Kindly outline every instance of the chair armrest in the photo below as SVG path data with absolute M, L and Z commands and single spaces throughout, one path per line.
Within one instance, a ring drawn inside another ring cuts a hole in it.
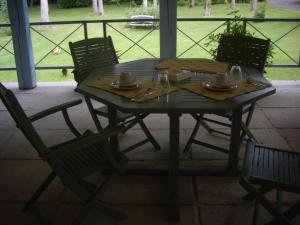
M 69 108 L 79 104 L 83 102 L 82 101 L 81 99 L 77 99 L 77 100 L 70 101 L 62 104 L 51 107 L 35 114 L 30 116 L 29 119 L 32 123 L 33 122 L 42 118 L 50 115 L 60 111 L 65 110 Z
M 82 103 L 82 99 L 79 99 L 71 101 L 52 107 L 37 113 L 29 117 L 29 119 L 32 123 L 33 122 L 40 119 L 55 113 L 61 111 L 63 115 L 65 121 L 70 130 L 75 136 L 80 137 L 81 135 L 81 134 L 75 127 L 71 121 L 67 111 L 68 108 L 72 107 L 81 103 Z

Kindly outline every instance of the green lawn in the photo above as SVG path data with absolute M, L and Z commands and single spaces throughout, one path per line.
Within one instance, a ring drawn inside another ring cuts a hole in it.
M 142 38 L 149 30 L 133 29 L 127 28 L 124 23 L 111 23 L 111 27 L 107 27 L 107 33 L 112 36 L 115 46 L 122 62 L 140 58 L 148 58 L 153 56 L 136 46 L 123 54 L 133 43 L 114 30 L 115 29 L 136 41 Z M 65 9 L 59 9 L 54 5 L 50 5 L 50 21 L 83 20 L 108 19 L 118 19 L 127 18 L 129 7 L 124 5 L 119 7 L 109 5 L 105 5 L 105 15 L 100 17 L 93 16 L 91 8 Z M 40 66 L 52 66 L 73 65 L 70 55 L 62 50 L 60 54 L 55 55 L 50 50 L 56 46 L 50 42 L 32 30 L 33 46 L 35 61 Z M 197 42 L 199 40 L 222 23 L 220 22 L 179 22 L 177 26 Z M 269 23 L 250 23 L 273 40 L 277 40 L 284 34 L 299 24 L 293 23 L 267 22 Z M 198 45 L 186 52 L 185 51 L 194 43 L 181 32 L 177 32 L 177 55 L 184 53 L 181 58 L 211 57 Z M 300 28 L 299 27 L 275 43 L 281 48 L 285 50 L 295 61 L 298 61 L 299 55 Z M 34 27 L 41 33 L 52 40 L 57 43 L 61 42 L 67 35 L 76 29 L 79 25 L 56 25 L 47 30 L 39 27 Z M 290 69 L 267 68 L 267 75 L 269 79 L 295 79 L 300 80 L 300 69 L 296 68 Z M 72 80 L 73 78 L 70 71 L 66 77 L 63 77 L 60 70 L 37 70 L 37 81 L 55 81 Z M 144 48 L 151 52 L 154 56 L 159 57 L 159 31 L 157 30 L 138 43 Z M 267 5 L 266 10 L 266 18 L 300 18 L 300 11 L 273 8 Z M 183 18 L 187 17 L 194 18 L 202 17 L 203 11 L 202 6 L 198 6 L 192 9 L 185 7 L 178 7 L 178 18 Z M 227 5 L 213 5 L 212 12 L 214 17 L 229 17 L 227 14 L 232 11 Z M 68 51 L 68 42 L 83 39 L 83 28 L 81 27 L 61 44 L 61 47 Z M 273 62 L 277 64 L 289 64 L 294 63 L 286 55 L 276 48 Z M 14 66 L 14 60 L 13 56 L 0 50 L 0 67 L 9 66 Z M 90 24 L 88 27 L 88 33 L 89 37 L 102 36 L 102 24 Z M 243 17 L 253 18 L 253 13 L 249 11 L 249 4 L 236 4 Z M 16 81 L 16 73 L 9 71 L 0 72 L 0 81 Z M 39 22 L 39 7 L 29 8 L 30 22 Z M 1 35 L 0 38 L 0 45 L 6 44 L 10 37 Z M 39 62 L 49 51 L 51 52 L 45 59 Z M 13 52 L 12 45 L 10 44 L 6 47 Z M 202 46 L 207 39 L 205 39 L 199 43 Z M 223 27 L 216 32 L 220 32 L 225 28 Z M 253 31 L 249 24 L 247 27 Z

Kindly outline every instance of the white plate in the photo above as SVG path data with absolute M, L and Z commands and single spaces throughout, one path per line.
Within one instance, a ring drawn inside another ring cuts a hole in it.
M 112 87 L 116 89 L 123 90 L 131 90 L 136 89 L 141 87 L 141 83 L 138 83 L 138 82 L 129 86 L 120 86 L 120 85 L 119 81 L 113 81 L 111 84 Z
M 236 84 L 224 85 L 220 86 L 216 86 L 213 82 L 209 81 L 205 81 L 204 83 L 203 81 L 203 86 L 208 89 L 210 90 L 217 91 L 229 91 L 237 88 L 237 85 Z

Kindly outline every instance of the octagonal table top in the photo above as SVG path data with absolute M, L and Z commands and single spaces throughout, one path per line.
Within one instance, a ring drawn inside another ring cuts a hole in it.
M 96 80 L 107 75 L 118 75 L 124 71 L 133 73 L 138 77 L 140 76 L 152 80 L 156 78 L 158 72 L 155 68 L 156 65 L 162 61 L 159 59 L 143 59 L 115 65 L 92 71 L 90 75 L 81 83 L 77 86 L 76 91 L 91 98 L 122 111 L 127 112 L 165 113 L 196 113 L 200 112 L 207 113 L 224 113 L 235 109 L 256 101 L 274 93 L 276 89 L 272 86 L 259 90 L 244 94 L 231 98 L 225 100 L 219 101 L 196 94 L 187 90 L 181 89 L 180 86 L 189 82 L 197 82 L 211 78 L 211 74 L 203 73 L 194 73 L 191 79 L 184 80 L 180 82 L 172 82 L 171 84 L 178 87 L 178 91 L 170 93 L 167 101 L 165 96 L 141 103 L 134 102 L 124 97 L 102 90 L 88 86 L 87 83 L 92 80 Z M 243 68 L 243 71 L 256 80 L 266 82 L 266 80 L 264 76 L 253 68 Z

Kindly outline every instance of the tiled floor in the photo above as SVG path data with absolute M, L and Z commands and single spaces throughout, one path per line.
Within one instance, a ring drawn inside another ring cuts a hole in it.
M 116 221 L 93 210 L 82 224 L 92 224 L 161 225 L 169 224 L 196 225 L 246 225 L 251 224 L 253 204 L 240 200 L 245 193 L 238 183 L 238 177 L 180 176 L 180 201 L 181 219 L 177 223 L 166 220 L 166 177 L 150 175 L 122 175 L 116 179 L 104 197 L 104 201 L 116 208 L 128 213 L 128 219 L 121 221 Z M 0 225 L 34 225 L 39 223 L 35 215 L 31 211 L 24 213 L 19 212 L 22 206 L 50 170 L 46 163 L 40 160 L 37 154 L 21 133 L 15 126 L 2 103 L 0 103 L 0 183 Z M 259 102 L 251 124 L 251 129 L 260 142 L 267 145 L 296 151 L 300 151 L 300 81 L 280 82 L 274 82 L 278 93 Z M 80 208 L 78 199 L 61 185 L 57 178 L 37 203 L 37 208 L 52 225 L 64 225 L 70 223 Z M 13 85 L 7 84 L 16 94 L 27 114 L 29 115 L 45 108 L 80 96 L 73 91 L 73 82 L 66 85 L 44 84 L 35 89 L 24 91 L 19 90 Z M 168 118 L 164 115 L 150 115 L 145 120 L 148 126 L 162 147 L 162 151 L 154 151 L 149 143 L 135 151 L 128 154 L 132 161 L 138 162 L 151 163 L 166 161 L 168 157 Z M 39 133 L 48 145 L 73 137 L 62 122 L 62 116 L 58 114 L 35 123 Z M 198 146 L 193 146 L 191 153 L 187 155 L 181 154 L 181 162 L 187 164 L 203 164 L 218 165 L 226 162 L 227 156 Z M 95 129 L 85 104 L 81 104 L 81 106 L 72 108 L 70 112 L 73 121 L 80 130 Z M 180 141 L 182 149 L 185 144 L 194 124 L 193 119 L 188 115 L 183 115 L 181 121 L 181 134 Z M 135 127 L 124 135 L 120 136 L 121 146 L 124 148 L 139 139 L 143 134 L 139 127 Z M 228 139 L 210 135 L 204 130 L 199 133 L 200 137 L 223 146 L 228 145 Z M 290 194 L 285 194 L 284 200 L 286 207 L 300 197 Z M 262 210 L 260 224 L 270 219 L 268 213 Z M 299 217 L 292 222 L 300 224 Z M 269 196 L 274 199 L 273 193 Z

